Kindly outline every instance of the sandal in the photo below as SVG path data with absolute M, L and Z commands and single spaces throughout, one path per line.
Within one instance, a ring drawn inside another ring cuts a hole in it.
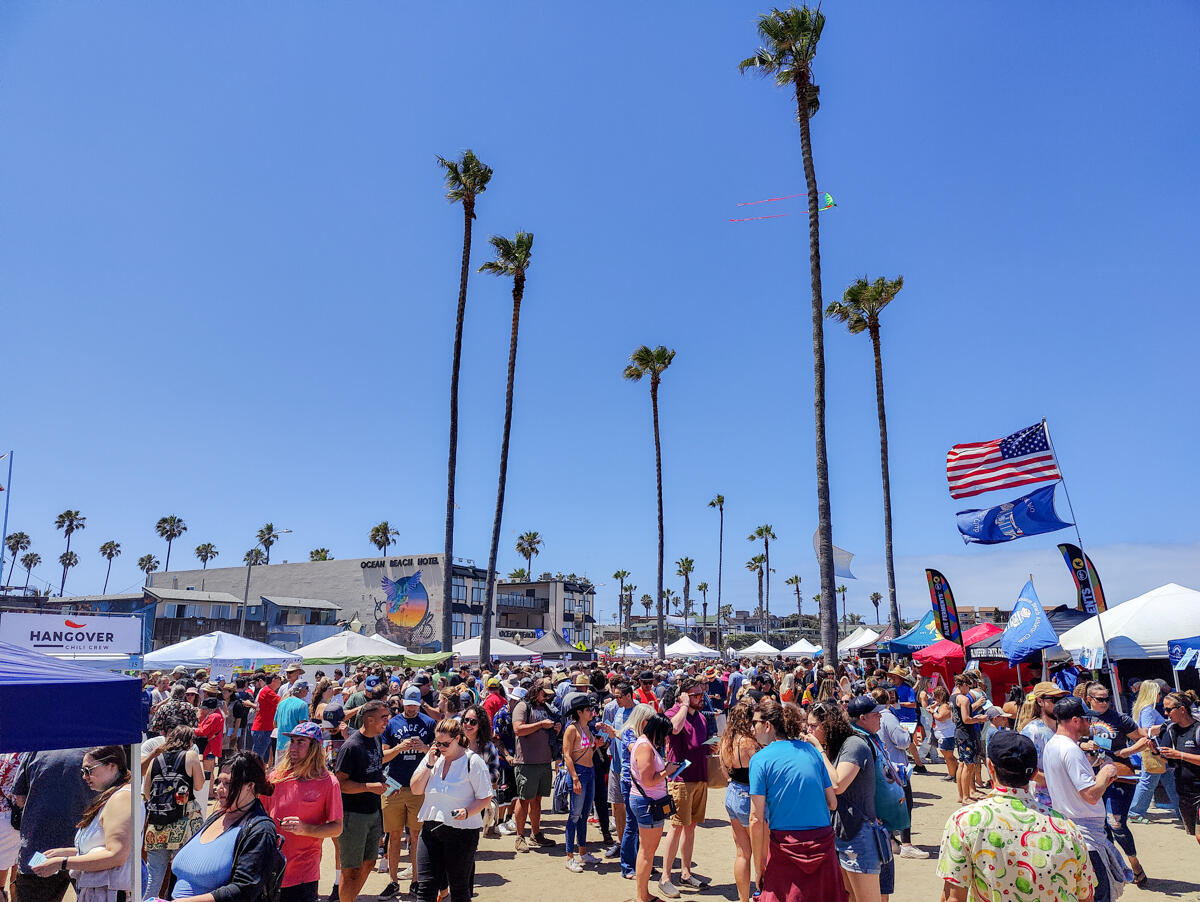
M 1134 885 L 1140 888 L 1144 887 L 1148 881 L 1148 877 L 1144 870 L 1140 868 L 1134 874 Z

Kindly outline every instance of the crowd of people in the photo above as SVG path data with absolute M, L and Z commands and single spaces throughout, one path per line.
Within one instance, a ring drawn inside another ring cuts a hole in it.
M 944 764 L 960 805 L 939 837 L 927 836 L 947 898 L 1114 900 L 1124 885 L 1147 883 L 1130 824 L 1145 823 L 1159 787 L 1186 830 L 1195 837 L 1200 796 L 1200 716 L 1196 698 L 1149 679 L 1137 687 L 1130 716 L 1116 711 L 1110 687 L 1073 671 L 1014 691 L 998 706 L 983 672 L 962 672 L 948 685 L 893 664 L 779 660 L 720 663 L 585 662 L 562 669 L 521 664 L 448 667 L 443 671 L 371 665 L 317 674 L 311 688 L 299 666 L 225 679 L 202 671 L 143 674 L 148 736 L 142 747 L 144 834 L 133 836 L 132 772 L 122 746 L 0 755 L 0 894 L 24 902 L 60 902 L 71 884 L 81 902 L 125 902 L 139 862 L 146 896 L 190 902 L 318 902 L 323 854 L 328 847 L 336 867 L 328 902 L 355 902 L 377 866 L 388 874 L 380 899 L 409 894 L 422 902 L 468 902 L 474 891 L 480 837 L 511 838 L 513 855 L 560 854 L 543 828 L 545 816 L 563 816 L 562 868 L 577 876 L 609 862 L 636 902 L 705 892 L 710 880 L 695 870 L 695 830 L 709 818 L 709 790 L 721 786 L 732 841 L 730 859 L 738 901 L 887 900 L 895 890 L 895 858 L 928 859 L 930 852 L 914 843 L 912 775 Z

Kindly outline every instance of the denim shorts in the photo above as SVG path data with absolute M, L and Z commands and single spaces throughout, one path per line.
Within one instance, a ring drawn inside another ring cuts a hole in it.
M 727 786 L 724 802 L 726 811 L 731 820 L 735 820 L 745 827 L 749 827 L 750 805 L 750 796 L 749 787 L 745 784 L 734 781 L 730 781 Z
M 634 789 L 629 794 L 629 809 L 628 814 L 637 824 L 639 828 L 652 828 L 663 825 L 664 821 L 656 821 L 651 817 L 649 802 L 641 793 Z
M 890 885 L 894 880 L 893 859 L 890 836 L 885 828 L 879 824 L 864 823 L 857 835 L 848 840 L 834 839 L 840 866 L 845 870 L 856 873 L 871 874 L 879 874 L 881 881 L 881 893 L 890 893 L 893 889 L 884 887 L 885 879 Z
M 938 739 L 938 748 L 942 751 L 954 751 L 955 747 L 955 740 L 953 736 Z

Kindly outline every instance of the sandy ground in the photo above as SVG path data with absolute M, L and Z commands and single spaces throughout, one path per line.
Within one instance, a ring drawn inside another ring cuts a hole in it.
M 544 815 L 545 833 L 560 844 L 548 850 L 516 855 L 512 837 L 482 840 L 477 857 L 477 902 L 569 899 L 573 902 L 619 902 L 633 897 L 633 882 L 621 879 L 618 862 L 607 862 L 578 875 L 564 869 L 563 815 Z M 1122 900 L 1167 899 L 1200 902 L 1200 846 L 1164 811 L 1152 811 L 1153 824 L 1132 826 L 1141 861 L 1151 879 L 1144 890 L 1129 886 Z M 945 767 L 930 766 L 930 774 L 914 776 L 914 844 L 930 852 L 930 860 L 897 860 L 897 891 L 891 898 L 897 902 L 933 902 L 940 898 L 941 882 L 935 875 L 937 849 L 946 818 L 957 808 L 952 784 L 945 781 Z M 708 801 L 708 820 L 697 830 L 694 872 L 713 881 L 703 893 L 686 893 L 682 896 L 736 901 L 737 893 L 732 879 L 733 841 L 723 803 L 724 789 L 711 789 Z M 327 843 L 320 889 L 326 895 L 332 883 L 333 851 Z M 373 898 L 387 883 L 387 874 L 377 873 L 370 875 L 362 895 Z M 599 840 L 598 830 L 589 825 L 589 840 Z M 589 851 L 597 852 L 597 842 L 590 842 Z

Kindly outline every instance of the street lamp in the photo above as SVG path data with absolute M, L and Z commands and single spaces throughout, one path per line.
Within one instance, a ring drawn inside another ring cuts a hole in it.
M 246 621 L 246 611 L 248 603 L 248 597 L 251 575 L 251 569 L 253 565 L 250 561 L 247 561 L 247 572 L 240 620 L 239 635 L 244 637 Z M 278 530 L 277 535 L 291 534 L 292 530 L 288 529 Z M 263 540 L 259 539 L 251 549 L 252 552 L 261 545 Z

